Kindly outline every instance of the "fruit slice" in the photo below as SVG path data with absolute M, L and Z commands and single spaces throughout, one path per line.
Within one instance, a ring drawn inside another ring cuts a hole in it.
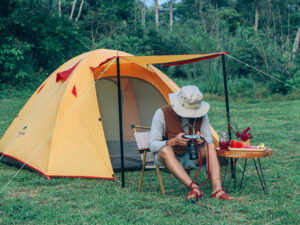
M 235 140 L 231 140 L 230 147 L 233 148 L 243 148 L 243 143 Z

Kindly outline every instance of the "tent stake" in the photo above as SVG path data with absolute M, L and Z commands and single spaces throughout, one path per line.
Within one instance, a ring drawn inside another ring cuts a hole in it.
M 120 72 L 120 68 L 119 57 L 116 58 L 117 72 L 117 78 L 118 92 L 118 96 L 119 120 L 119 126 L 120 142 L 120 146 L 121 164 L 122 184 L 122 187 L 125 187 L 125 183 L 124 168 L 124 162 L 123 145 L 123 136 L 122 119 L 122 104 L 121 87 Z

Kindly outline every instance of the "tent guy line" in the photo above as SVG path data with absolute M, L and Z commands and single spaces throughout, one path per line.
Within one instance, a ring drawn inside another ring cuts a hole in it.
M 277 78 L 276 77 L 266 73 L 266 72 L 263 71 L 256 68 L 255 67 L 248 64 L 228 54 L 227 56 L 243 64 L 248 67 L 253 69 L 261 73 L 274 79 L 277 81 L 282 83 L 298 91 L 300 91 L 300 89 L 296 87 L 281 80 Z
M 4 185 L 0 191 L 0 194 L 4 191 L 13 180 L 20 172 L 24 167 L 24 166 L 28 164 L 28 163 L 31 159 L 41 148 L 46 142 L 54 133 L 56 130 L 60 125 L 71 113 L 81 101 L 87 94 L 91 89 L 96 82 L 97 84 L 97 82 L 109 68 L 114 62 L 117 59 L 113 59 L 106 68 L 96 80 L 90 86 L 86 91 L 78 100 L 61 120 L 57 125 L 41 143 L 37 148 L 26 160 L 22 165 L 20 168 L 8 182 Z M 0 161 L 5 154 L 3 153 L 0 159 Z M 50 180 L 50 178 L 49 176 L 45 176 L 48 177 L 46 178 Z

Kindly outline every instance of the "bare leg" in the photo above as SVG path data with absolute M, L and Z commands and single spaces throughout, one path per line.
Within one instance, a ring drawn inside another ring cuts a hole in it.
M 209 150 L 209 171 L 210 181 L 212 188 L 212 193 L 213 193 L 221 189 L 222 189 L 221 180 L 221 176 L 219 160 L 217 156 L 216 150 L 214 144 L 208 144 Z M 206 157 L 206 146 L 201 152 L 203 158 Z M 220 192 L 215 196 L 218 197 L 224 193 L 222 192 Z M 200 161 L 198 160 L 197 159 L 196 164 L 199 165 Z
M 192 180 L 185 170 L 181 163 L 178 161 L 172 148 L 173 147 L 168 146 L 164 146 L 159 152 L 157 156 L 158 159 L 160 163 L 166 165 L 172 174 L 176 177 L 183 183 L 187 186 L 189 187 L 190 183 L 191 185 Z M 193 187 L 197 187 L 196 183 L 191 186 Z M 199 194 L 201 193 L 197 190 L 194 190 Z

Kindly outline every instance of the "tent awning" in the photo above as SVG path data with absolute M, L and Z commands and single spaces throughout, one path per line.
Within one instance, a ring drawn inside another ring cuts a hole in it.
M 158 64 L 171 66 L 174 65 L 179 65 L 191 63 L 208 59 L 214 58 L 229 53 L 225 52 L 220 53 L 203 54 L 183 55 L 172 55 L 150 56 L 115 56 L 111 57 L 100 63 L 98 67 L 92 68 L 90 69 L 94 71 L 94 75 L 104 69 L 107 65 L 116 64 L 116 69 L 118 89 L 119 122 L 120 140 L 121 165 L 122 179 L 122 187 L 125 187 L 124 164 L 124 158 L 123 153 L 124 155 L 123 140 L 123 128 L 122 115 L 123 117 L 122 108 L 122 101 L 121 84 L 120 80 L 121 75 L 120 68 L 122 64 L 136 64 L 146 68 L 150 64 Z M 226 97 L 226 106 L 228 106 L 228 101 Z M 229 119 L 229 111 L 227 109 L 228 115 Z M 111 61 L 116 58 L 118 60 Z M 227 89 L 224 92 L 227 93 Z M 229 121 L 228 119 L 228 124 L 230 124 Z M 224 56 L 223 61 L 224 63 Z M 226 84 L 225 87 L 227 88 Z
M 195 62 L 209 59 L 214 58 L 220 56 L 224 54 L 228 54 L 227 52 L 223 52 L 221 53 L 201 54 L 179 55 L 170 55 L 148 56 L 114 56 L 100 63 L 98 67 L 92 68 L 90 69 L 95 70 L 109 63 L 112 59 L 119 57 L 120 63 L 120 64 L 129 63 L 133 63 L 142 65 L 155 64 L 159 64 L 166 65 L 170 66 L 177 65 L 187 64 Z

